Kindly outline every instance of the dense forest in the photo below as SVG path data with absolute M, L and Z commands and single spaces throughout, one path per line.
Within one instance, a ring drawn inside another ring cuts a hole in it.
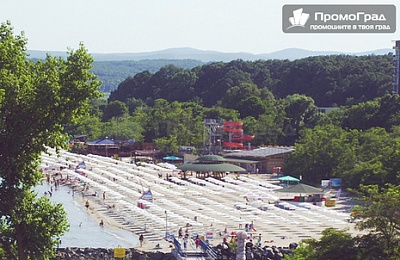
M 199 66 L 203 64 L 203 62 L 196 60 L 188 59 L 182 60 L 160 59 L 153 59 L 151 60 L 143 60 L 137 61 L 133 60 L 113 61 L 94 61 L 91 71 L 98 76 L 100 81 L 102 81 L 102 85 L 100 90 L 104 92 L 110 92 L 115 90 L 122 81 L 131 76 L 143 71 L 148 71 L 154 73 L 158 71 L 162 67 L 167 65 L 172 64 L 178 67 L 186 69 L 190 69 L 194 67 Z
M 185 101 L 202 100 L 202 104 L 207 107 L 215 105 L 220 101 L 230 99 L 234 92 L 241 92 L 242 99 L 252 96 L 262 97 L 262 93 L 270 92 L 278 99 L 294 94 L 303 94 L 312 98 L 317 106 L 324 107 L 347 105 L 367 101 L 390 92 L 392 79 L 392 56 L 388 55 L 380 56 L 358 56 L 332 55 L 330 56 L 317 56 L 293 61 L 285 60 L 269 60 L 247 61 L 237 60 L 227 63 L 217 62 L 200 66 L 190 69 L 185 69 L 171 65 L 163 67 L 155 73 L 144 71 L 124 80 L 115 91 L 111 92 L 110 101 L 117 100 L 124 102 L 130 98 L 145 100 L 154 100 L 158 98 L 163 98 L 170 102 L 175 101 Z

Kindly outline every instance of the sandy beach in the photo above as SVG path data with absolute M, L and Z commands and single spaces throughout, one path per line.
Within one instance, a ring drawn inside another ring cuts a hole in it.
M 298 242 L 305 238 L 321 238 L 321 231 L 329 227 L 344 230 L 354 235 L 359 233 L 349 221 L 352 202 L 347 198 L 338 198 L 335 207 L 318 206 L 305 202 L 299 203 L 287 202 L 289 206 L 276 207 L 274 198 L 285 195 L 265 187 L 264 183 L 275 183 L 271 175 L 230 175 L 223 181 L 213 179 L 197 180 L 192 176 L 187 180 L 179 180 L 178 172 L 155 165 L 142 163 L 138 165 L 93 155 L 84 156 L 62 151 L 58 158 L 50 149 L 51 155 L 43 155 L 42 169 L 44 173 L 54 176 L 55 173 L 61 173 L 64 182 L 82 196 L 76 196 L 83 206 L 88 199 L 89 203 L 88 210 L 96 221 L 103 220 L 105 225 L 130 231 L 137 235 L 144 234 L 144 245 L 131 245 L 139 250 L 170 252 L 173 245 L 164 239 L 166 231 L 177 236 L 180 228 L 191 235 L 198 234 L 208 240 L 211 245 L 217 245 L 222 242 L 223 237 L 231 238 L 234 233 L 240 230 L 245 230 L 245 225 L 253 222 L 254 230 L 248 230 L 249 239 L 264 245 L 287 247 L 291 242 Z M 143 192 L 151 189 L 153 196 L 153 203 L 140 199 Z M 78 173 L 75 168 L 84 161 L 85 167 Z M 190 243 L 189 250 L 195 250 L 194 243 Z M 167 174 L 171 176 L 172 181 L 166 181 Z M 261 210 L 261 204 L 265 210 Z

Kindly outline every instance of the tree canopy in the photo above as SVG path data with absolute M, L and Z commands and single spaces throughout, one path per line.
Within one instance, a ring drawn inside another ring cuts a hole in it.
M 259 91 L 263 89 L 269 89 L 277 99 L 283 99 L 289 95 L 298 94 L 304 95 L 312 98 L 317 106 L 326 107 L 348 105 L 367 101 L 390 93 L 392 85 L 392 55 L 353 56 L 339 55 L 330 55 L 305 58 L 293 61 L 283 60 L 265 60 L 251 61 L 235 60 L 227 63 L 217 62 L 203 65 L 189 69 L 185 69 L 170 65 L 163 67 L 155 73 L 144 71 L 128 78 L 120 84 L 118 88 L 112 91 L 109 101 L 118 100 L 125 102 L 126 98 L 139 98 L 143 100 L 162 98 L 170 102 L 175 101 L 191 101 L 197 98 L 201 99 L 206 107 L 210 107 L 222 100 L 221 105 L 228 107 L 237 105 L 233 101 L 238 94 L 243 95 L 241 99 L 246 99 L 252 96 L 259 96 Z
M 67 229 L 66 215 L 59 205 L 53 205 L 47 198 L 36 198 L 32 188 L 37 185 L 43 176 L 38 169 L 41 153 L 46 151 L 46 147 L 65 147 L 68 138 L 62 133 L 65 125 L 77 123 L 80 118 L 89 111 L 89 99 L 100 97 L 98 90 L 100 83 L 90 71 L 93 60 L 81 43 L 77 50 L 69 50 L 67 59 L 47 56 L 45 60 L 34 62 L 27 60 L 26 49 L 27 41 L 23 34 L 15 35 L 9 21 L 0 26 L 0 91 L 1 95 L 0 110 L 0 155 L 1 159 L 0 168 L 0 230 L 0 246 L 6 259 L 38 259 L 36 258 L 48 259 L 54 253 L 51 249 L 58 241 L 58 237 L 62 235 Z

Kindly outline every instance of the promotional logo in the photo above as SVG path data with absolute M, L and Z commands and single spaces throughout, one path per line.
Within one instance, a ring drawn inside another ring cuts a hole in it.
M 303 13 L 303 8 L 298 9 L 293 11 L 293 16 L 291 17 L 289 17 L 289 22 L 290 22 L 292 26 L 291 26 L 286 29 L 289 29 L 293 27 L 298 27 L 296 26 L 304 27 L 308 20 L 310 15 L 307 13 Z
M 282 9 L 282 29 L 284 33 L 394 33 L 396 30 L 396 7 L 393 5 L 284 5 Z

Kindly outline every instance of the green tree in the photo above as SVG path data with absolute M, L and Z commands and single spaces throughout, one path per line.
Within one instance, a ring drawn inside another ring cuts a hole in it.
M 322 236 L 320 240 L 312 239 L 305 239 L 301 242 L 299 247 L 295 250 L 293 256 L 288 256 L 288 259 L 295 260 L 306 260 L 310 259 L 315 260 L 339 260 L 346 259 L 350 260 L 357 259 L 357 252 L 355 249 L 355 242 L 351 235 L 345 232 L 346 231 L 336 230 L 332 228 L 329 228 L 322 231 Z
M 255 138 L 252 142 L 252 144 L 257 145 L 278 145 L 278 140 L 283 134 L 283 122 L 282 117 L 277 116 L 277 114 L 273 113 L 267 113 L 269 114 L 264 114 L 259 117 L 252 125 L 254 129 L 253 133 L 255 134 Z
M 301 137 L 295 146 L 295 152 L 291 153 L 285 161 L 284 164 L 284 170 L 294 176 L 299 177 L 301 174 L 305 183 L 319 184 L 322 179 L 328 179 L 334 177 L 341 177 L 342 172 L 352 167 L 355 160 L 355 152 L 351 144 L 352 136 L 339 127 L 331 125 L 326 125 L 324 126 L 318 126 L 313 129 L 306 129 L 301 132 Z
M 103 111 L 107 104 L 107 100 L 103 97 L 100 98 L 89 100 L 91 109 L 90 114 L 91 116 L 95 116 L 101 118 L 103 114 Z
M 283 101 L 283 104 L 286 117 L 284 130 L 285 138 L 284 144 L 288 145 L 292 145 L 298 137 L 300 130 L 306 128 L 312 128 L 318 122 L 319 116 L 318 110 L 312 98 L 304 95 L 295 94 L 287 96 Z
M 111 102 L 106 106 L 103 116 L 102 121 L 105 122 L 109 121 L 111 118 L 115 118 L 122 117 L 128 114 L 128 110 L 129 110 L 126 104 L 120 101 L 116 100 Z
M 18 252 L 18 259 L 23 259 L 24 255 L 26 255 L 28 259 L 47 259 L 45 258 L 54 254 L 54 247 L 58 244 L 61 233 L 60 230 L 68 230 L 68 221 L 66 221 L 66 213 L 61 203 L 57 204 L 53 204 L 45 197 L 36 198 L 35 193 L 25 190 L 21 201 L 17 201 L 17 204 L 13 207 L 15 211 L 12 221 L 16 231 L 16 241 L 22 245 L 24 253 Z M 6 236 L 12 236 L 13 230 L 5 224 L 5 230 L 2 230 L 2 225 L 0 225 L 0 233 Z M 11 251 L 15 251 L 15 249 L 9 244 L 4 243 L 3 246 Z M 6 255 L 10 258 L 10 253 Z
M 179 150 L 179 147 L 178 142 L 176 138 L 176 136 L 172 135 L 171 136 L 158 138 L 154 140 L 155 142 L 155 143 L 160 150 L 161 151 L 166 154 L 177 154 Z
M 358 192 L 360 196 L 359 198 L 360 204 L 353 208 L 352 216 L 362 221 L 356 223 L 356 227 L 361 230 L 369 230 L 371 234 L 375 234 L 382 239 L 381 245 L 386 255 L 386 259 L 399 259 L 400 255 L 399 239 L 400 237 L 400 213 L 399 209 L 400 193 L 400 186 L 399 186 L 389 184 L 384 187 L 380 187 L 377 185 L 366 185 L 368 186 L 361 185 Z
M 205 109 L 204 114 L 204 118 L 211 119 L 218 119 L 227 120 L 238 121 L 240 117 L 238 111 L 233 109 L 229 109 L 217 106 L 213 106 L 215 107 L 207 108 Z
M 67 59 L 55 58 L 48 55 L 45 60 L 36 62 L 28 61 L 25 53 L 27 41 L 23 35 L 14 35 L 12 25 L 8 22 L 0 25 L 0 93 L 4 93 L 0 106 L 0 155 L 1 159 L 0 168 L 0 212 L 1 220 L 0 245 L 7 259 L 49 259 L 55 253 L 52 249 L 59 238 L 66 231 L 67 221 L 65 212 L 61 211 L 59 206 L 52 205 L 48 200 L 36 199 L 32 190 L 39 182 L 42 176 L 38 169 L 42 152 L 46 151 L 46 147 L 65 147 L 68 138 L 62 132 L 65 125 L 77 123 L 81 116 L 89 112 L 88 100 L 101 96 L 97 89 L 101 84 L 90 71 L 93 60 L 81 43 L 77 51 L 69 50 Z
M 134 98 L 130 98 L 124 103 L 128 106 L 129 110 L 129 114 L 130 112 L 131 116 L 134 112 L 136 108 L 140 107 L 147 106 L 143 100 Z
M 252 116 L 258 119 L 260 115 L 265 114 L 266 112 L 266 105 L 260 98 L 255 96 L 250 97 L 242 100 L 238 103 L 237 108 L 237 109 L 240 114 L 242 118 L 250 116 Z
M 128 116 L 118 118 L 113 118 L 108 122 L 104 123 L 101 136 L 106 136 L 112 139 L 117 140 L 128 140 L 132 139 L 136 141 L 143 141 L 143 137 L 142 133 L 144 131 L 142 127 L 139 123 L 135 121 L 134 117 Z
M 369 185 L 370 184 L 376 184 L 383 187 L 385 183 L 400 184 L 400 173 L 398 169 L 400 157 L 400 138 L 394 138 L 382 128 L 372 128 L 363 132 L 358 132 L 357 137 L 357 142 L 354 146 L 357 158 L 351 168 L 344 172 L 344 177 L 348 187 L 357 188 L 359 184 Z
M 361 103 L 351 106 L 343 108 L 342 125 L 343 128 L 357 129 L 362 130 L 366 130 L 373 127 L 379 127 L 387 129 L 385 131 L 390 131 L 392 127 L 400 124 L 400 97 L 397 95 L 389 95 L 389 94 L 382 97 L 379 97 L 369 101 Z
M 75 125 L 74 129 L 69 130 L 68 133 L 74 135 L 87 135 L 89 139 L 94 140 L 95 140 L 103 136 L 102 134 L 102 130 L 104 123 L 102 123 L 99 117 L 92 116 L 88 116 L 81 119 L 80 122 Z
M 197 145 L 201 144 L 202 136 L 202 110 L 197 103 L 190 102 L 180 103 L 175 101 L 170 103 L 163 99 L 157 99 L 152 110 L 152 116 L 149 122 L 150 129 L 153 130 L 154 138 L 151 139 L 165 138 L 173 140 L 177 140 L 177 145 Z
M 220 105 L 227 108 L 238 109 L 238 104 L 243 100 L 245 100 L 251 97 L 260 97 L 261 93 L 260 91 L 255 84 L 246 82 L 243 82 L 238 85 L 234 86 L 227 90 L 225 94 L 222 98 L 220 102 Z

